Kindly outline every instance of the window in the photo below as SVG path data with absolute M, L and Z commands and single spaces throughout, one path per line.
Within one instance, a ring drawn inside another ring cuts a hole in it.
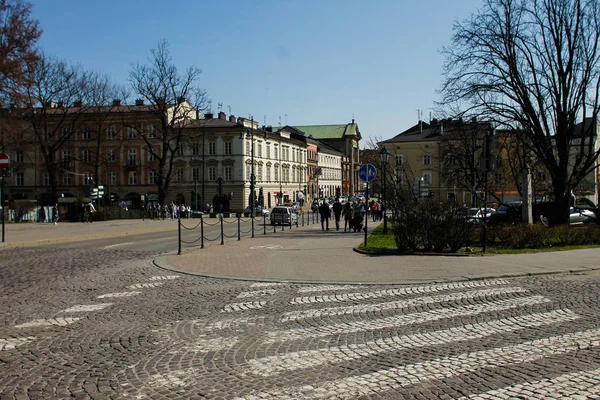
M 135 149 L 129 149 L 128 152 L 128 157 L 127 164 L 131 166 L 135 166 L 137 163 L 137 150 Z
M 175 172 L 175 180 L 178 182 L 183 182 L 184 180 L 184 170 L 181 168 L 177 168 Z
M 137 172 L 135 171 L 130 171 L 128 175 L 128 181 L 129 185 L 137 185 Z
M 262 171 L 262 164 L 260 164 L 257 166 L 257 170 L 256 181 L 258 182 L 262 181 L 262 176 L 263 178 Z
M 15 186 L 24 186 L 24 173 L 20 172 L 15 174 Z
M 148 183 L 151 184 L 157 184 L 158 182 L 158 173 L 155 171 L 150 171 L 148 175 Z
M 92 159 L 91 155 L 91 151 L 88 149 L 83 149 L 82 152 L 82 161 L 87 163 L 91 163 L 91 159 Z
M 62 159 L 64 163 L 70 162 L 71 158 L 71 151 L 69 150 L 63 150 L 62 153 Z
M 106 155 L 106 162 L 111 163 L 115 163 L 116 161 L 116 151 L 114 150 L 107 150 Z
M 106 131 L 107 135 L 107 139 L 116 139 L 116 131 L 114 126 L 112 125 L 111 125 L 107 127 Z
M 94 181 L 90 172 L 85 172 L 83 176 L 83 184 L 86 185 L 90 185 L 94 183 Z
M 403 155 L 401 154 L 396 154 L 395 157 L 395 165 L 398 167 L 403 165 Z
M 266 158 L 269 159 L 270 159 L 270 144 L 267 144 L 266 147 Z
M 180 157 L 184 155 L 183 147 L 182 144 L 178 144 L 180 145 L 175 149 L 175 155 Z
M 262 144 L 263 143 L 259 142 L 257 144 L 257 157 L 262 157 Z
M 51 179 L 49 174 L 47 172 L 43 177 L 43 186 L 51 186 Z
M 198 156 L 200 153 L 200 143 L 196 142 L 195 142 L 191 144 L 192 155 L 194 156 Z
M 274 158 L 277 159 L 278 159 L 278 147 L 276 146 L 274 146 Z
M 232 179 L 232 167 L 228 166 L 224 168 L 225 176 L 225 180 L 227 181 L 231 181 Z
M 151 124 L 149 125 L 148 126 L 148 132 L 147 137 L 151 139 L 157 138 L 156 137 L 156 126 L 152 124 Z
M 70 186 L 72 182 L 71 175 L 69 174 L 65 174 L 62 176 L 63 180 L 62 178 L 63 185 L 68 186 Z
M 208 170 L 209 177 L 209 181 L 215 181 L 216 179 L 216 167 L 209 167 Z
M 423 165 L 431 165 L 431 154 L 424 154 L 423 157 Z
M 148 150 L 148 161 L 157 161 L 158 159 L 157 154 L 150 150 Z
M 224 154 L 227 155 L 231 155 L 232 153 L 232 142 L 230 141 L 226 141 L 224 144 Z
M 91 138 L 91 131 L 89 127 L 83 127 L 81 133 L 81 139 L 84 140 L 90 140 Z
M 136 139 L 137 137 L 137 129 L 134 127 L 128 127 L 127 129 L 128 135 L 128 139 Z
M 200 180 L 200 170 L 198 167 L 194 167 L 193 169 L 192 167 L 192 180 L 196 182 Z
M 432 177 L 430 173 L 424 173 L 423 176 L 423 184 L 426 185 L 431 185 L 432 183 Z
M 215 155 L 216 153 L 216 143 L 214 142 L 209 142 L 209 155 Z
M 275 165 L 274 170 L 274 178 L 275 182 L 279 182 L 279 169 L 278 165 Z
M 250 181 L 251 177 L 251 170 L 252 168 L 250 163 L 247 163 L 246 166 L 246 181 Z
M 109 172 L 108 175 L 109 184 L 114 185 L 115 185 L 117 180 L 116 179 L 116 172 Z
M 24 161 L 24 152 L 21 150 L 17 150 L 15 153 L 15 163 L 23 163 Z
M 266 179 L 267 182 L 271 182 L 271 165 L 267 165 L 266 174 L 267 174 Z
M 71 135 L 71 128 L 69 127 L 62 127 L 62 134 L 63 136 L 67 136 L 67 137 Z

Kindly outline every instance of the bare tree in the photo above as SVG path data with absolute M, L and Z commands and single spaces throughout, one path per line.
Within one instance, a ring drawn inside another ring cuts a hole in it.
M 516 128 L 522 132 L 523 144 L 545 166 L 551 178 L 556 208 L 554 223 L 567 223 L 570 192 L 576 185 L 596 168 L 595 129 L 599 111 L 600 75 L 600 6 L 598 0 L 484 0 L 484 6 L 464 22 L 455 24 L 452 46 L 445 48 L 445 81 L 442 88 L 442 102 L 460 107 L 465 115 L 476 115 L 498 123 L 500 127 Z M 589 119 L 595 123 L 578 124 Z
M 170 185 L 174 171 L 174 161 L 177 154 L 183 146 L 185 129 L 190 120 L 199 118 L 196 114 L 210 105 L 205 91 L 196 86 L 197 82 L 202 71 L 196 66 L 189 66 L 182 75 L 180 74 L 170 55 L 168 43 L 164 40 L 159 42 L 157 49 L 152 49 L 148 64 L 138 64 L 133 67 L 129 79 L 134 92 L 150 103 L 151 107 L 150 112 L 157 124 L 156 132 L 149 135 L 147 131 L 140 131 L 140 137 L 145 141 L 148 152 L 154 156 L 158 161 L 156 170 L 158 177 L 157 187 L 158 191 L 158 201 L 162 204 L 168 195 Z M 157 139 L 161 146 L 156 146 Z
M 72 174 L 72 157 L 67 154 L 62 157 L 59 153 L 67 141 L 71 139 L 74 132 L 82 121 L 87 110 L 83 107 L 70 107 L 70 105 L 82 99 L 86 92 L 86 83 L 89 75 L 80 67 L 71 65 L 64 61 L 42 55 L 38 63 L 30 64 L 26 72 L 26 78 L 28 83 L 23 91 L 27 106 L 15 109 L 13 115 L 25 123 L 24 128 L 25 133 L 32 135 L 32 142 L 37 144 L 40 154 L 44 161 L 45 168 L 50 177 L 52 193 L 52 199 L 56 201 L 59 178 L 64 174 Z
M 42 33 L 38 26 L 38 21 L 31 18 L 31 4 L 18 0 L 0 0 L 0 106 L 7 106 L 11 103 L 19 103 L 22 98 L 22 89 L 25 84 L 26 77 L 25 73 L 26 65 L 37 62 L 39 58 L 36 47 L 38 40 Z

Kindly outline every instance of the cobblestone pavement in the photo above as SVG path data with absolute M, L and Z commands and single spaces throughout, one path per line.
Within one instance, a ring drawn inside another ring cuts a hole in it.
M 319 285 L 230 281 L 175 274 L 152 265 L 153 253 L 118 250 L 9 248 L 0 250 L 0 399 L 90 399 L 287 399 L 314 398 L 377 399 L 600 398 L 600 272 L 404 286 L 396 285 Z

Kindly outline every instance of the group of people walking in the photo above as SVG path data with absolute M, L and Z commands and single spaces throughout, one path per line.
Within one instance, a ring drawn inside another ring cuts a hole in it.
M 343 206 L 338 197 L 332 205 L 330 206 L 325 199 L 318 209 L 321 219 L 322 231 L 329 230 L 329 220 L 332 216 L 332 212 L 335 222 L 336 230 L 339 231 L 340 227 L 341 218 L 344 217 L 344 232 L 357 232 L 362 230 L 365 210 L 365 205 L 361 202 L 346 202 Z

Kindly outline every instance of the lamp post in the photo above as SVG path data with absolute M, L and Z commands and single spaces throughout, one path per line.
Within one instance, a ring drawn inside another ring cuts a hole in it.
M 254 149 L 253 138 L 254 134 L 253 121 L 253 117 L 251 117 L 251 127 L 246 130 L 246 137 L 250 137 L 251 143 L 250 141 L 251 147 L 251 165 L 250 188 L 250 197 L 251 217 L 254 218 L 255 208 L 255 203 L 254 188 L 255 184 Z M 242 135 L 243 138 L 243 132 Z
M 383 231 L 384 234 L 387 234 L 387 207 L 386 200 L 387 202 L 386 194 L 387 190 L 386 179 L 386 171 L 390 153 L 385 146 L 384 146 L 380 152 L 381 161 L 383 166 L 383 202 L 382 207 L 384 224 Z

